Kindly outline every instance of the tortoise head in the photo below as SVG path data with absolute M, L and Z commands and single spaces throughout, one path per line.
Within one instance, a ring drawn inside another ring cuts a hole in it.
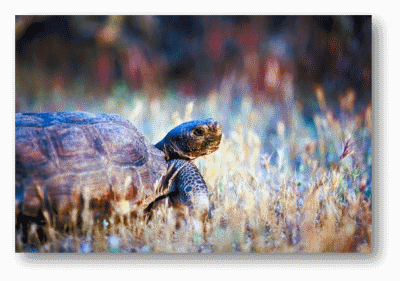
M 165 138 L 155 145 L 159 149 L 165 152 L 166 158 L 167 160 L 174 159 L 180 159 L 191 160 L 201 156 L 209 154 L 217 150 L 221 141 L 222 131 L 222 127 L 220 123 L 212 119 L 208 119 L 204 120 L 198 120 L 186 122 L 172 129 L 165 137 Z

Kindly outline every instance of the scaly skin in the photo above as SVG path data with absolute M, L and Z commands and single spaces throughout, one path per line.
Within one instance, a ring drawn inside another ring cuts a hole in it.
M 196 166 L 192 163 L 188 161 L 180 159 L 175 159 L 170 161 L 169 160 L 169 165 L 174 165 L 176 170 L 177 169 L 181 168 L 179 172 L 176 176 L 172 183 L 170 190 L 170 196 L 171 201 L 174 205 L 179 204 L 183 204 L 187 206 L 194 211 L 209 211 L 209 201 L 210 193 L 207 188 L 207 186 L 202 176 Z
M 222 125 L 213 119 L 206 119 L 204 120 L 197 120 L 186 122 L 172 129 L 165 137 L 165 138 L 155 145 L 155 147 L 163 151 L 166 156 L 166 160 L 175 159 L 179 159 L 192 160 L 198 157 L 212 153 L 218 149 L 222 135 Z
M 208 119 L 204 120 L 197 120 L 184 123 L 176 127 L 169 132 L 164 139 L 154 146 L 164 152 L 169 166 L 169 178 L 168 196 L 174 206 L 183 205 L 189 207 L 192 212 L 199 213 L 203 213 L 208 212 L 210 216 L 210 204 L 209 200 L 210 194 L 203 178 L 196 166 L 190 161 L 200 156 L 206 155 L 211 153 L 218 149 L 222 135 L 222 125 L 213 119 Z

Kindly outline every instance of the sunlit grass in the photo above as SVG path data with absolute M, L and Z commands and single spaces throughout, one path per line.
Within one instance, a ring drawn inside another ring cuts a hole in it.
M 202 100 L 196 101 L 168 97 L 159 100 L 137 95 L 122 98 L 116 95 L 92 103 L 55 103 L 54 111 L 78 110 L 117 113 L 129 119 L 155 144 L 173 127 L 187 120 L 212 117 L 223 124 L 223 137 L 219 150 L 210 155 L 194 160 L 197 166 L 204 177 L 212 194 L 211 200 L 215 207 L 211 219 L 201 220 L 191 216 L 186 210 L 175 210 L 164 201 L 155 209 L 151 219 L 113 212 L 103 220 L 96 220 L 86 204 L 81 215 L 82 224 L 77 227 L 77 211 L 71 210 L 71 226 L 67 229 L 57 227 L 50 216 L 45 217 L 48 223 L 43 227 L 47 240 L 40 241 L 38 233 L 39 226 L 32 224 L 28 232 L 28 243 L 23 243 L 22 232 L 16 231 L 16 251 L 63 252 L 158 252 L 174 253 L 201 252 L 256 252 L 267 253 L 372 252 L 372 219 L 371 188 L 372 165 L 371 136 L 371 106 L 360 113 L 354 113 L 354 104 L 341 106 L 340 114 L 336 117 L 325 103 L 323 89 L 317 88 L 316 98 L 320 106 L 320 114 L 315 114 L 313 119 L 315 127 L 306 124 L 299 106 L 295 105 L 284 115 L 281 107 L 270 104 L 257 103 L 250 97 L 246 96 L 237 102 L 237 108 L 233 109 L 231 98 L 214 92 Z M 48 110 L 41 100 L 31 105 L 25 105 L 25 110 L 36 111 Z

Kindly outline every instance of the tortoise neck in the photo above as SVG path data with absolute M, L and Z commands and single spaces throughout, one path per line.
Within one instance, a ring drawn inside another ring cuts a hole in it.
M 181 155 L 174 145 L 173 146 L 170 142 L 166 144 L 165 138 L 159 142 L 155 145 L 156 148 L 164 152 L 165 156 L 165 158 L 167 161 L 173 159 L 185 159 L 184 155 Z
M 155 145 L 156 148 L 162 151 L 164 151 L 164 139 L 163 139 L 156 144 Z
M 155 145 L 156 148 L 164 152 L 165 156 L 165 158 L 167 161 L 171 159 L 173 154 L 171 151 L 171 148 L 166 147 L 165 143 L 165 139 L 163 139 Z

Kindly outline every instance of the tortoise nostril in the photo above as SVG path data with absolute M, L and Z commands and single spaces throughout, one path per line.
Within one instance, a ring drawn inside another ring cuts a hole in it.
M 219 132 L 217 133 L 221 133 L 222 131 L 222 127 L 221 123 L 220 123 L 216 121 L 215 121 L 213 125 L 214 131 Z

